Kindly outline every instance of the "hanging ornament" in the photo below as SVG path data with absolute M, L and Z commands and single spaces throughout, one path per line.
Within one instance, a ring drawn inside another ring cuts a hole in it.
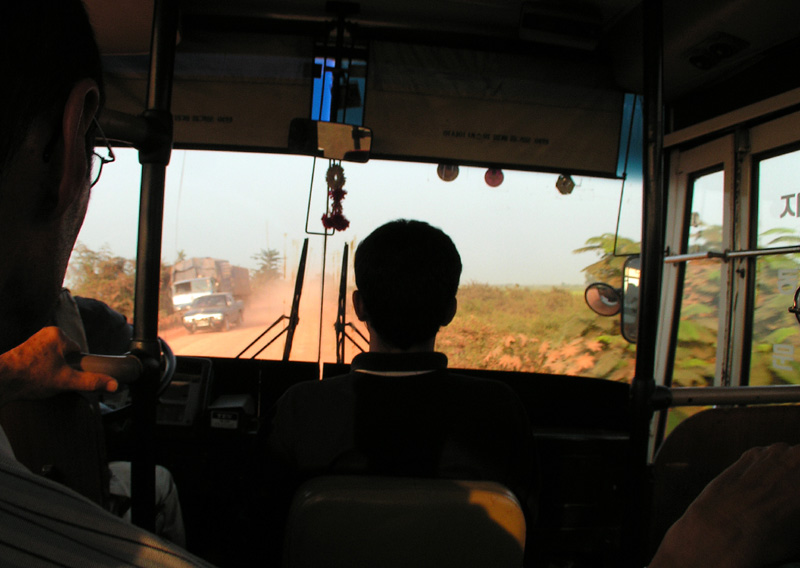
M 497 187 L 502 183 L 504 179 L 504 175 L 501 169 L 488 169 L 486 173 L 484 178 L 487 185 L 491 187 Z
M 567 195 L 571 194 L 576 185 L 570 175 L 563 174 L 558 177 L 555 185 L 559 192 L 563 195 Z
M 459 172 L 459 168 L 458 165 L 439 164 L 437 168 L 437 174 L 443 181 L 448 182 L 455 180 L 458 176 Z
M 344 185 L 346 180 L 342 166 L 338 164 L 333 164 L 329 166 L 326 175 L 327 186 L 331 189 L 341 190 Z
M 342 210 L 342 201 L 347 193 L 343 188 L 346 180 L 343 169 L 340 164 L 335 164 L 332 162 L 327 171 L 326 176 L 326 181 L 328 188 L 328 196 L 331 201 L 330 210 L 322 216 L 322 223 L 325 228 L 343 231 L 349 227 L 350 222 L 344 216 Z

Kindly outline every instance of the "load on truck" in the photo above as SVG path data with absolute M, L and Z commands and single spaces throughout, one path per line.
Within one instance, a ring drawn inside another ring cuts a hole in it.
M 249 273 L 248 269 L 231 265 L 228 261 L 207 257 L 203 258 L 190 258 L 176 262 L 171 271 L 172 291 L 172 300 L 174 309 L 180 311 L 186 310 L 196 298 L 217 293 L 230 293 L 234 298 L 243 302 L 247 301 L 251 292 Z

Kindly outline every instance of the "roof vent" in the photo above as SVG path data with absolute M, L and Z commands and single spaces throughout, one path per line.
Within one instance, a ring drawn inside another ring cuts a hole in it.
M 743 39 L 731 35 L 723 32 L 717 32 L 704 40 L 687 51 L 685 55 L 691 65 L 703 71 L 708 70 L 714 67 L 724 60 L 732 57 L 748 47 L 749 43 Z

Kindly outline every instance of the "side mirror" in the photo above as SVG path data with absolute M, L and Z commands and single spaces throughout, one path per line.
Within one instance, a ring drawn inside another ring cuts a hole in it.
M 364 127 L 328 122 L 315 121 L 307 119 L 295 118 L 290 123 L 288 146 L 289 151 L 293 153 L 361 163 L 365 163 L 369 160 L 371 147 L 372 135 L 371 129 Z
M 614 316 L 621 313 L 621 332 L 624 339 L 631 343 L 636 343 L 638 338 L 639 306 L 640 256 L 636 255 L 627 257 L 623 267 L 623 285 L 621 289 L 599 282 L 590 284 L 586 289 L 584 295 L 587 305 L 597 314 L 603 316 Z
M 622 293 L 621 289 L 615 288 L 610 285 L 605 283 L 597 282 L 589 285 L 585 292 L 585 300 L 588 306 L 597 314 L 603 316 L 614 316 L 621 312 L 622 304 Z
M 631 343 L 636 343 L 638 338 L 639 312 L 639 291 L 641 271 L 641 261 L 639 256 L 629 256 L 625 261 L 623 269 L 623 295 L 621 325 L 621 331 L 624 338 Z

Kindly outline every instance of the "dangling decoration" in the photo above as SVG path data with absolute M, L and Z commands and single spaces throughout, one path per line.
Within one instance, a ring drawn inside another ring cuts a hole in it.
M 459 165 L 439 164 L 437 168 L 437 173 L 441 180 L 446 182 L 450 182 L 454 180 L 458 177 L 459 173 Z
M 346 180 L 343 169 L 340 164 L 334 164 L 332 161 L 326 173 L 326 180 L 328 188 L 328 195 L 331 200 L 331 204 L 330 211 L 325 213 L 322 217 L 322 223 L 325 228 L 343 231 L 349 227 L 350 222 L 344 216 L 342 210 L 342 201 L 347 193 L 343 188 Z
M 491 168 L 486 171 L 484 178 L 485 183 L 491 187 L 497 187 L 502 183 L 504 179 L 504 175 L 502 171 L 503 170 Z

